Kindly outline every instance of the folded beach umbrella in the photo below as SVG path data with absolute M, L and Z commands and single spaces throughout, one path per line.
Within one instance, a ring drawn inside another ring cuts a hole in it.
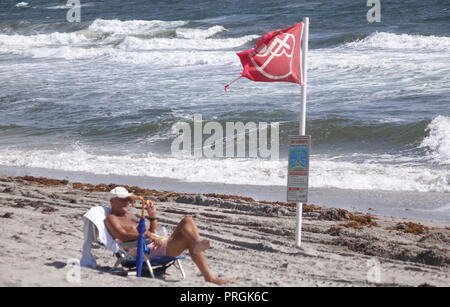
M 144 234 L 146 229 L 145 223 L 145 219 L 141 218 L 139 223 L 137 227 L 139 234 L 137 248 L 136 262 L 136 266 L 137 276 L 141 277 L 142 268 L 143 264 L 143 256 L 144 250 L 145 238 Z
M 136 264 L 136 271 L 137 277 L 141 277 L 141 273 L 142 271 L 144 254 L 145 236 L 146 227 L 145 222 L 145 208 L 146 204 L 144 199 L 140 197 L 135 197 L 133 200 L 133 208 L 134 206 L 134 201 L 137 199 L 142 201 L 142 211 L 141 218 L 137 227 L 137 230 L 139 234 L 137 245 Z

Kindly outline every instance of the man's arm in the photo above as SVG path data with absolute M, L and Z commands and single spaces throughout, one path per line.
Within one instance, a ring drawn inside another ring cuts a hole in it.
M 136 229 L 131 228 L 129 229 L 125 229 L 120 223 L 116 216 L 115 216 L 111 214 L 107 216 L 104 222 L 106 226 L 112 237 L 121 241 L 122 242 L 126 242 L 133 241 L 138 239 L 139 234 Z

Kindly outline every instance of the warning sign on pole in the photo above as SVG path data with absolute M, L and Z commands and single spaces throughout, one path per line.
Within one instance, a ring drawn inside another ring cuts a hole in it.
M 311 136 L 289 136 L 288 176 L 287 187 L 287 201 L 289 202 L 306 203 L 308 198 L 308 188 L 310 144 Z

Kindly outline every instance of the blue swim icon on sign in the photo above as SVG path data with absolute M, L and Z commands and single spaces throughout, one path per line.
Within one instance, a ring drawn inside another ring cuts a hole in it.
M 304 169 L 308 167 L 308 148 L 306 147 L 295 147 L 290 149 L 289 162 L 289 168 L 292 169 L 301 168 L 299 169 Z

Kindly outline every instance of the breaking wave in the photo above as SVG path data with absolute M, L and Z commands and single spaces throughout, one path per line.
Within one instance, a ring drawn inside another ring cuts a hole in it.
M 149 34 L 154 33 L 160 31 L 165 31 L 186 25 L 189 21 L 179 21 L 143 20 L 137 20 L 123 21 L 115 19 L 116 20 L 110 20 L 96 19 L 88 28 L 87 30 L 118 35 L 130 35 Z
M 398 34 L 382 32 L 376 32 L 363 39 L 359 39 L 355 41 L 343 44 L 343 48 L 370 49 L 379 49 L 402 50 L 400 51 L 411 50 L 443 51 L 450 49 L 450 37 L 426 36 L 420 35 Z
M 33 35 L 16 34 L 10 35 L 0 34 L 0 53 L 9 53 L 37 58 L 87 59 L 102 58 L 129 63 L 184 66 L 182 65 L 239 65 L 234 52 L 253 46 L 259 35 L 247 35 L 239 37 L 228 37 L 226 28 L 220 25 L 216 25 L 206 28 L 193 28 L 191 22 L 186 20 L 163 21 L 159 20 L 127 20 L 129 21 L 96 19 L 83 30 L 72 32 L 56 32 L 48 34 L 33 34 L 37 31 L 30 31 Z M 444 72 L 448 70 L 450 38 L 445 37 L 399 34 L 376 32 L 364 38 L 342 43 L 334 48 L 312 49 L 310 55 L 310 70 L 375 70 L 379 71 L 392 69 L 405 71 Z M 11 33 L 11 27 L 21 25 L 10 25 L 7 30 Z M 195 53 L 191 51 L 201 51 L 205 53 Z M 167 61 L 162 59 L 167 55 Z
M 388 125 L 376 132 L 388 135 L 404 134 L 410 130 L 417 145 L 415 154 L 405 155 L 401 153 L 361 153 L 343 154 L 339 156 L 311 155 L 311 166 L 310 185 L 315 188 L 329 188 L 370 190 L 437 192 L 450 193 L 450 121 L 450 117 L 439 115 L 430 122 L 422 122 L 400 126 Z M 198 159 L 188 156 L 176 157 L 165 154 L 108 154 L 94 151 L 77 144 L 66 150 L 56 150 L 32 149 L 28 150 L 4 149 L 0 151 L 0 165 L 33 168 L 40 168 L 67 171 L 75 171 L 106 175 L 149 176 L 176 179 L 189 182 L 210 182 L 228 184 L 265 185 L 284 186 L 286 182 L 286 160 L 273 161 L 258 159 L 233 158 L 221 159 Z M 349 132 L 353 138 L 361 137 L 359 129 L 338 131 L 337 139 L 342 141 Z M 331 124 L 337 126 L 342 122 L 337 119 L 329 119 L 314 129 L 326 129 Z M 0 131 L 23 129 L 27 128 L 14 125 L 0 126 Z M 432 159 L 434 164 L 422 163 Z M 321 135 L 316 135 L 312 139 L 319 140 Z M 331 143 L 335 136 L 331 136 Z
M 346 71 L 362 71 L 374 74 L 378 73 L 382 74 L 390 70 L 406 72 L 415 71 L 423 73 L 437 73 L 448 74 L 450 57 L 448 51 L 450 47 L 450 37 L 425 36 L 419 35 L 397 34 L 381 32 L 376 32 L 366 37 L 350 42 L 341 44 L 335 47 L 311 50 L 310 70 L 333 70 L 338 69 Z
M 75 32 L 63 33 L 56 32 L 48 34 L 22 35 L 15 34 L 11 35 L 0 34 L 0 53 L 9 53 L 36 58 L 61 58 L 70 60 L 79 59 L 103 58 L 122 62 L 180 66 L 189 65 L 215 65 L 238 64 L 232 49 L 241 47 L 256 39 L 257 35 L 250 35 L 234 38 L 219 38 L 220 34 L 226 32 L 225 28 L 217 25 L 206 29 L 183 28 L 190 22 L 186 21 L 135 20 L 127 21 L 97 19 L 89 25 L 87 29 Z
M 440 115 L 433 119 L 431 123 L 427 126 L 427 131 L 429 131 L 429 135 L 421 142 L 420 147 L 428 149 L 429 153 L 429 156 L 433 158 L 437 163 L 450 165 L 450 117 Z
M 0 152 L 0 165 L 59 170 L 85 172 L 106 175 L 120 175 L 156 177 L 176 179 L 188 182 L 210 182 L 228 184 L 266 185 L 282 186 L 286 184 L 286 169 L 287 161 L 275 161 L 248 159 L 196 159 L 189 157 L 176 157 L 153 154 L 111 155 L 89 153 L 80 148 L 73 151 L 61 152 L 54 150 L 32 150 L 28 151 L 10 150 L 4 150 Z M 340 161 L 317 156 L 311 156 L 311 163 L 310 186 L 316 188 L 329 188 L 375 190 L 435 192 L 450 192 L 450 172 L 443 173 L 441 169 L 435 170 L 422 166 L 408 164 L 393 166 L 378 162 L 368 161 L 360 163 Z M 395 156 L 385 156 L 384 159 L 393 160 Z

